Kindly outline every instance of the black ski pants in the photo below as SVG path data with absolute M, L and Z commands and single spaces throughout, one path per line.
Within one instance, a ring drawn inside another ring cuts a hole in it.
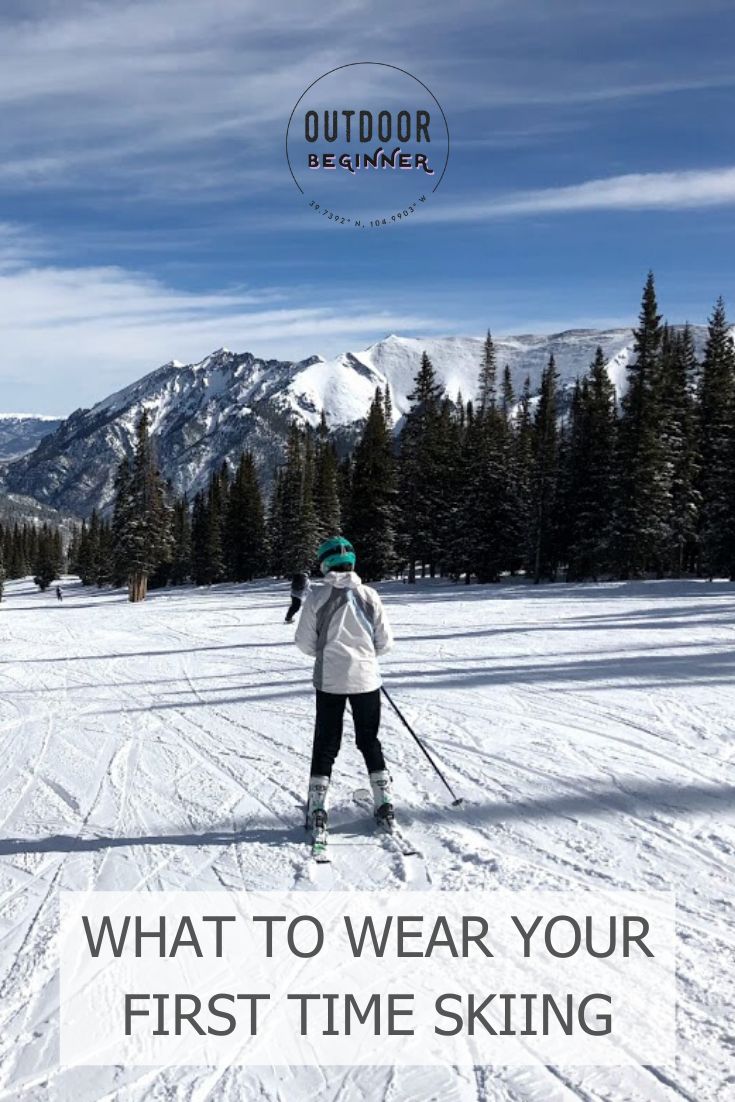
M 316 690 L 316 720 L 311 769 L 312 776 L 331 776 L 332 767 L 340 750 L 346 701 L 349 699 L 353 717 L 356 745 L 363 755 L 368 772 L 382 771 L 386 768 L 378 733 L 380 724 L 381 704 L 380 689 L 371 692 L 356 694 L 337 694 Z
M 301 598 L 292 596 L 290 605 L 286 615 L 287 622 L 291 622 L 293 618 L 300 609 L 302 604 Z

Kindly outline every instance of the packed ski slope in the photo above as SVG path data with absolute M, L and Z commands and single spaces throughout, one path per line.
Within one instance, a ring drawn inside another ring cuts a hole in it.
M 363 779 L 355 746 L 346 744 L 335 774 L 330 879 L 339 888 L 560 888 L 607 886 L 676 890 L 678 899 L 679 1055 L 676 1068 L 286 1069 L 60 1069 L 58 1061 L 56 928 L 59 889 L 314 888 L 322 875 L 309 861 L 301 827 L 312 720 L 309 663 L 293 647 L 293 629 L 282 624 L 287 589 L 275 584 L 163 592 L 134 607 L 121 594 L 90 591 L 68 578 L 63 605 L 24 582 L 10 583 L 0 610 L 0 823 L 0 1099 L 102 1100 L 271 1099 L 281 1102 L 470 1102 L 675 1102 L 718 1102 L 735 1097 L 733 870 L 735 851 L 733 736 L 735 724 L 735 585 L 667 582 L 618 585 L 459 587 L 437 583 L 381 586 L 398 641 L 383 667 L 397 699 L 468 800 L 466 808 L 450 811 L 440 786 L 404 730 L 386 712 L 384 743 L 392 765 L 400 817 L 423 857 L 405 858 L 375 834 L 348 796 Z

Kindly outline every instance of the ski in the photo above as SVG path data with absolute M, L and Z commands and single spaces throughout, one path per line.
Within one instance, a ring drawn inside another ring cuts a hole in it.
M 417 849 L 401 831 L 393 824 L 379 822 L 376 824 L 378 832 L 391 840 L 404 857 L 417 857 L 421 855 Z
M 390 839 L 404 857 L 422 856 L 419 852 L 396 824 L 394 819 L 389 820 L 381 819 L 374 819 L 376 831 L 380 834 Z M 360 788 L 353 791 L 353 798 L 358 805 L 372 811 L 372 800 L 371 793 L 366 789 Z

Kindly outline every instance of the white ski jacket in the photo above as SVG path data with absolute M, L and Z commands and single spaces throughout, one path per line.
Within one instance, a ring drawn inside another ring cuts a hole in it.
M 362 584 L 356 572 L 330 572 L 325 575 L 325 584 L 311 588 L 304 602 L 295 638 L 296 644 L 303 653 L 316 658 L 313 681 L 315 689 L 338 694 L 355 694 L 374 691 L 382 686 L 377 657 L 391 649 L 394 640 L 379 597 L 375 590 Z

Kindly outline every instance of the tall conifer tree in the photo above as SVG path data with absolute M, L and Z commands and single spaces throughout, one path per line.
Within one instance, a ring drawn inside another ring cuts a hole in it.
M 553 354 L 542 375 L 541 389 L 534 420 L 532 441 L 531 498 L 530 508 L 531 538 L 530 554 L 534 580 L 537 584 L 543 579 L 554 580 L 557 567 L 557 523 L 556 510 L 558 499 L 559 465 L 558 397 L 558 375 Z
M 512 521 L 510 478 L 510 432 L 507 416 L 497 400 L 496 357 L 491 335 L 488 331 L 484 346 L 478 385 L 478 400 L 472 425 L 472 465 L 467 478 L 463 514 L 465 536 L 471 549 L 473 568 L 480 582 L 496 582 L 509 564 Z
M 613 552 L 621 578 L 641 575 L 647 570 L 661 571 L 669 543 L 667 521 L 670 510 L 670 477 L 661 433 L 661 356 L 663 329 L 657 305 L 653 273 L 649 273 L 644 289 L 638 327 L 635 332 L 634 355 L 628 369 L 628 388 L 623 400 L 618 439 L 618 496 L 613 539 Z
M 614 388 L 608 374 L 602 349 L 598 347 L 588 375 L 577 388 L 573 402 L 569 439 L 569 476 L 566 488 L 567 498 L 565 506 L 568 574 L 569 580 L 597 579 L 608 566 L 614 504 L 615 478 L 616 401 Z
M 188 499 L 185 495 L 175 501 L 173 508 L 172 525 L 172 549 L 170 569 L 170 579 L 172 584 L 177 585 L 183 584 L 191 579 L 193 570 L 192 553 L 192 519 Z
M 661 406 L 660 430 L 668 470 L 670 503 L 667 524 L 670 540 L 664 563 L 665 573 L 677 576 L 694 569 L 697 555 L 697 534 L 701 498 L 697 484 L 699 472 L 698 441 L 695 400 L 698 370 L 691 330 L 687 324 L 681 334 L 667 328 L 662 346 Z
M 339 534 L 341 530 L 342 511 L 340 501 L 338 460 L 335 448 L 330 436 L 324 412 L 317 431 L 314 458 L 313 503 L 315 518 L 315 541 L 317 545 L 331 535 Z
M 396 567 L 395 539 L 396 477 L 390 429 L 386 421 L 386 409 L 382 391 L 377 387 L 363 432 L 354 453 L 351 485 L 352 495 L 348 517 L 348 536 L 358 550 L 361 576 L 368 582 L 387 577 Z
M 169 557 L 171 546 L 171 515 L 166 499 L 164 483 L 158 470 L 150 437 L 148 412 L 144 410 L 139 419 L 136 429 L 136 443 L 132 463 L 121 469 L 115 509 L 115 537 L 118 560 L 123 569 L 128 582 L 129 599 L 132 603 L 144 600 L 147 593 L 149 579 L 160 564 Z
M 231 488 L 229 497 L 226 530 L 228 577 L 237 582 L 249 581 L 264 574 L 267 568 L 267 548 L 264 509 L 252 452 L 245 452 L 241 457 Z
M 408 564 L 408 581 L 414 583 L 416 561 L 421 560 L 422 572 L 427 561 L 431 570 L 437 561 L 440 549 L 439 528 L 440 500 L 442 491 L 438 440 L 442 387 L 437 381 L 434 368 L 428 356 L 424 351 L 414 383 L 413 391 L 407 396 L 412 405 L 406 416 L 400 442 L 400 490 L 402 510 L 402 544 Z
M 720 574 L 732 575 L 735 535 L 733 529 L 733 437 L 735 433 L 735 348 L 730 333 L 723 300 L 719 298 L 709 321 L 708 334 L 702 365 L 700 397 L 701 451 L 701 522 L 702 564 L 704 572 L 711 577 Z

